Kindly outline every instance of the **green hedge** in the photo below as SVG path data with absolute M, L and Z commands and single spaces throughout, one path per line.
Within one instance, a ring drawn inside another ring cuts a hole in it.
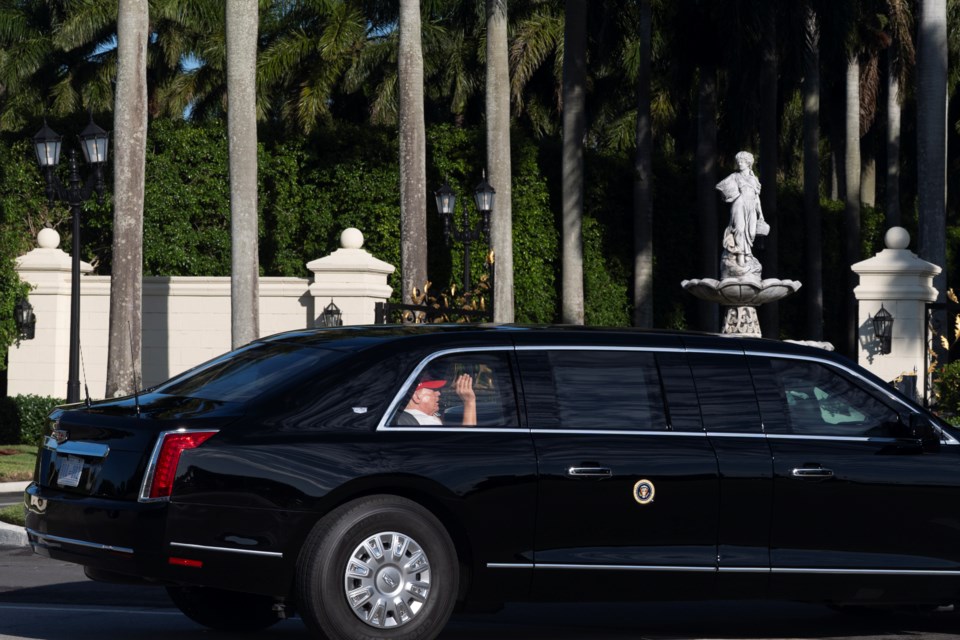
M 63 399 L 30 395 L 16 395 L 18 396 L 0 398 L 0 444 L 24 444 L 37 445 L 47 432 L 47 416 L 56 406 L 66 403 Z

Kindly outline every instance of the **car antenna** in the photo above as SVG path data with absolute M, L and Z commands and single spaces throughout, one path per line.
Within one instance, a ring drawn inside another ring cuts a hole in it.
M 91 408 L 91 400 L 88 387 L 87 378 L 85 370 L 85 362 L 82 355 L 82 345 L 78 343 L 78 348 L 79 352 L 81 365 L 83 373 L 84 384 L 85 404 L 86 408 Z
M 134 397 L 136 414 L 139 419 L 141 411 L 139 400 L 139 382 L 137 379 L 137 369 L 134 350 L 132 328 L 131 324 L 128 320 L 128 326 L 129 346 L 131 354 L 131 363 L 134 386 Z

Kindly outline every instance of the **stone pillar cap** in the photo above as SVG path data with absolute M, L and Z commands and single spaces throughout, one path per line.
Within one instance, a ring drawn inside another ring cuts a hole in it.
M 70 255 L 59 248 L 60 240 L 60 235 L 54 228 L 46 227 L 38 233 L 37 241 L 38 247 L 16 259 L 16 270 L 21 271 L 72 271 L 72 259 Z M 80 273 L 89 273 L 93 271 L 93 266 L 81 259 L 80 264 Z
M 859 274 L 890 273 L 898 273 L 912 275 L 924 275 L 935 276 L 942 271 L 941 267 L 921 259 L 914 253 L 908 250 L 910 239 L 909 231 L 901 227 L 892 227 L 885 233 L 885 244 L 887 248 L 879 252 L 875 256 L 852 265 L 851 269 Z

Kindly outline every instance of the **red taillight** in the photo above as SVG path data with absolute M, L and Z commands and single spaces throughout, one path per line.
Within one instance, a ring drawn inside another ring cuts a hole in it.
M 192 568 L 203 568 L 203 562 L 198 560 L 176 557 L 168 557 L 168 563 L 175 566 L 182 566 Z
M 217 431 L 197 431 L 193 432 L 174 432 L 165 434 L 158 452 L 148 498 L 153 499 L 169 497 L 172 491 L 172 487 L 180 457 L 183 451 L 195 448 L 214 435 Z

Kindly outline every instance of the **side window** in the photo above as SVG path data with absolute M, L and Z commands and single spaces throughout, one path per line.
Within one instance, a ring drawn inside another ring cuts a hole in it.
M 805 435 L 893 437 L 898 435 L 898 416 L 894 410 L 841 374 L 819 363 L 785 359 L 773 359 L 771 363 L 777 380 L 783 391 L 791 433 Z
M 666 422 L 660 385 L 653 353 L 630 351 L 553 350 L 544 354 L 522 354 L 521 361 L 524 365 L 524 386 L 528 408 L 528 418 L 533 428 L 645 430 L 666 430 Z M 529 370 L 534 362 L 546 367 Z
M 513 388 L 513 380 L 507 355 L 502 352 L 464 352 L 434 359 L 417 375 L 389 423 L 397 426 L 514 427 L 519 425 Z
M 690 366 L 693 372 L 704 428 L 709 432 L 744 433 L 762 433 L 762 426 L 756 394 L 745 356 L 737 353 L 701 353 L 695 352 L 689 354 Z

